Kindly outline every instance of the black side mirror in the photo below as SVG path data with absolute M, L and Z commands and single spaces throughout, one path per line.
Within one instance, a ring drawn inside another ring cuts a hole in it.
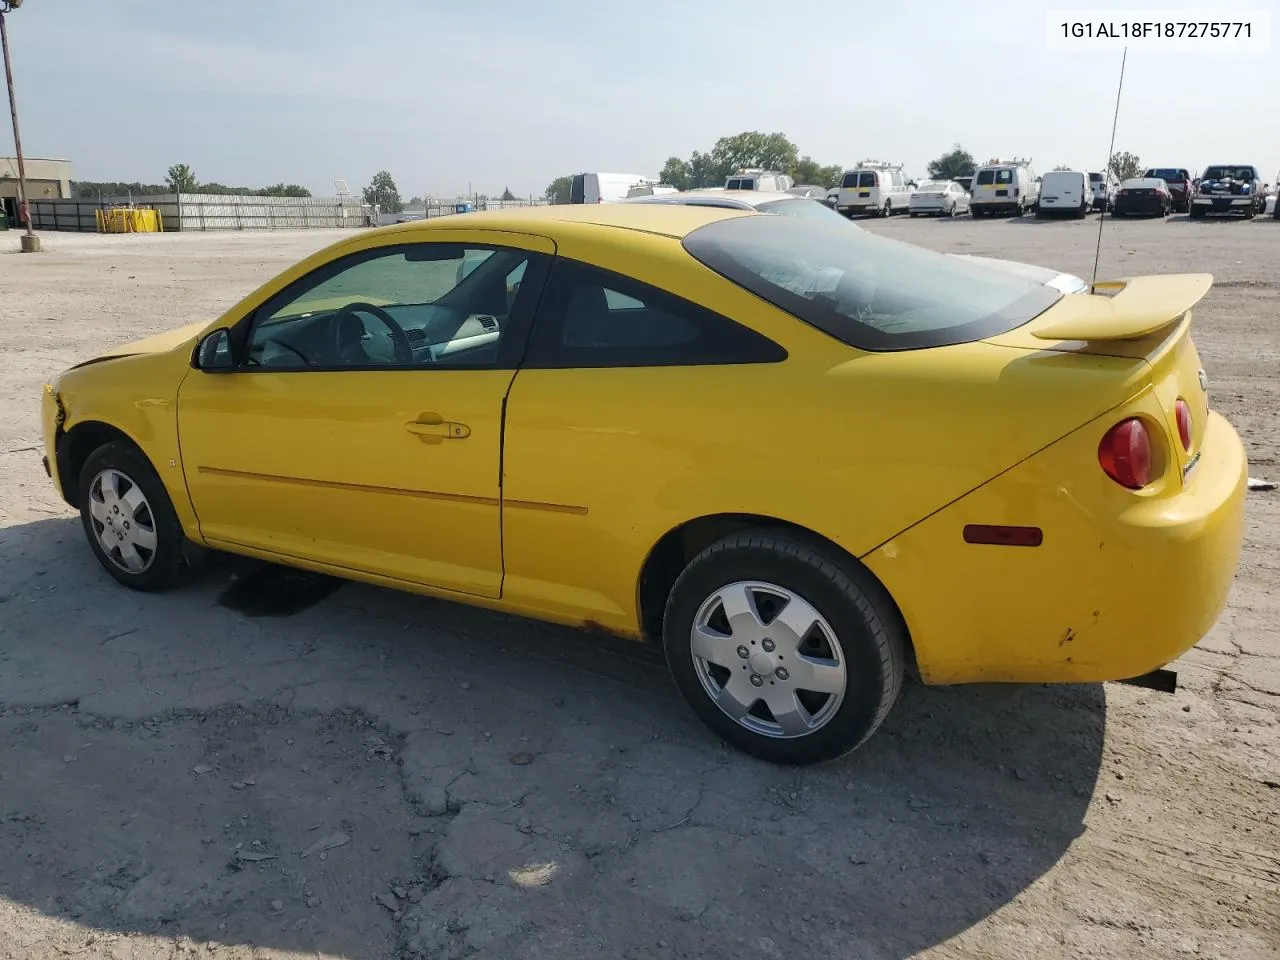
M 198 342 L 192 357 L 192 367 L 205 372 L 226 372 L 234 368 L 235 364 L 229 331 L 223 327 L 208 334 Z

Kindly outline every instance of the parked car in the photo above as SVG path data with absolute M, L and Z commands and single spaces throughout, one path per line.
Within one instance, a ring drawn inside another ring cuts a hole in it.
M 1079 218 L 1085 218 L 1092 207 L 1093 193 L 1087 173 L 1079 171 L 1065 171 L 1058 170 L 1045 173 L 1041 179 L 1039 197 L 1035 214 L 1038 219 L 1050 215 L 1069 215 Z
M 822 762 L 857 748 L 879 727 L 898 697 L 908 661 L 926 684 L 977 682 L 1092 682 L 1141 676 L 1194 646 L 1222 611 L 1242 544 L 1247 463 L 1234 428 L 1209 407 L 1188 313 L 1212 286 L 1205 275 L 1130 278 L 1102 295 L 1068 296 L 1041 283 L 823 219 L 633 202 L 592 206 L 547 206 L 426 220 L 349 237 L 295 264 L 215 319 L 110 350 L 61 373 L 42 393 L 45 466 L 57 490 L 80 514 L 89 546 L 104 571 L 127 587 L 157 592 L 189 578 L 206 547 L 501 611 L 662 642 L 675 684 L 698 716 L 723 739 L 768 761 Z M 468 251 L 488 256 L 458 284 L 451 281 Z
M 727 179 L 723 188 L 727 191 L 743 191 L 754 190 L 780 192 L 784 192 L 794 186 L 794 181 L 790 176 L 772 171 L 749 169 L 740 171 Z
M 968 193 L 972 193 L 973 174 L 969 174 L 971 175 L 959 176 L 952 179 L 958 184 Z
M 1093 196 L 1093 210 L 1098 211 L 1111 211 L 1115 192 L 1119 186 L 1118 179 L 1112 174 L 1108 172 L 1089 172 L 1089 178 Z
M 1191 197 L 1193 190 L 1193 180 L 1189 171 L 1185 168 L 1161 167 L 1149 168 L 1142 174 L 1143 178 L 1157 178 L 1162 179 L 1166 182 L 1172 197 L 1174 211 L 1182 213 L 1189 211 Z
M 1026 160 L 1003 161 L 996 160 L 976 169 L 971 207 L 973 217 L 1002 214 L 1020 216 L 1035 208 L 1040 193 L 1040 179 Z
M 910 196 L 915 187 L 903 172 L 901 166 L 873 161 L 865 161 L 856 167 L 845 171 L 841 178 L 836 210 L 850 217 L 859 214 L 867 214 L 884 217 L 908 211 Z
M 909 197 L 908 206 L 910 216 L 914 217 L 920 214 L 953 217 L 970 211 L 970 197 L 961 185 L 951 180 L 932 180 L 921 183 Z
M 1155 178 L 1132 178 L 1123 182 L 1115 197 L 1113 207 L 1113 216 L 1118 217 L 1132 215 L 1165 217 L 1172 211 L 1172 195 L 1164 180 Z
M 787 192 L 763 191 L 726 191 L 707 189 L 631 199 L 624 202 L 634 203 L 695 206 L 752 211 L 793 217 L 826 220 L 838 222 L 847 229 L 854 226 L 819 200 L 798 196 Z
M 800 197 L 816 200 L 826 205 L 831 188 L 814 185 L 798 185 L 790 188 L 784 192 Z
M 1191 201 L 1190 218 L 1200 218 L 1211 213 L 1241 214 L 1249 220 L 1266 211 L 1266 200 L 1261 188 L 1262 184 L 1256 167 L 1251 165 L 1212 165 L 1205 169 L 1198 181 Z

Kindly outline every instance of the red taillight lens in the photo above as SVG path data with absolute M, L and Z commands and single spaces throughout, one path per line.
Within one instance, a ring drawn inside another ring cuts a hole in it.
M 1151 482 L 1151 440 L 1146 426 L 1140 418 L 1131 418 L 1117 424 L 1109 430 L 1099 445 L 1098 457 L 1101 467 L 1115 482 L 1129 489 L 1140 489 Z
M 1178 398 L 1176 405 L 1176 418 L 1180 439 L 1184 448 L 1189 451 L 1192 444 L 1193 423 L 1191 411 L 1187 401 Z

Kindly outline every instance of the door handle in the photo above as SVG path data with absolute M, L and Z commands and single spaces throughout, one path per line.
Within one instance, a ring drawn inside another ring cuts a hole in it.
M 429 414 L 424 414 L 416 420 L 406 423 L 405 427 L 407 431 L 425 439 L 464 439 L 470 435 L 470 428 L 465 424 L 444 420 L 437 415 Z

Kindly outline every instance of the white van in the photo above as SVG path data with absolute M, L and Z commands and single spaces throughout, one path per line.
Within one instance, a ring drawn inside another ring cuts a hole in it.
M 727 178 L 724 190 L 754 190 L 778 192 L 784 192 L 794 186 L 794 181 L 790 176 L 772 171 L 768 171 L 756 169 L 741 170 Z
M 1020 216 L 1035 208 L 1039 197 L 1040 187 L 1039 179 L 1027 160 L 993 160 L 975 170 L 972 192 L 972 216 L 976 218 L 987 215 L 1010 214 Z
M 1056 170 L 1045 173 L 1040 181 L 1039 199 L 1035 214 L 1037 218 L 1055 214 L 1070 215 L 1079 218 L 1084 218 L 1093 206 L 1093 193 L 1088 174 L 1081 171 L 1062 171 Z
M 900 166 L 870 161 L 865 161 L 854 168 L 846 170 L 841 177 L 835 208 L 839 212 L 851 217 L 858 213 L 886 217 L 898 213 L 908 212 L 910 195 L 914 190 L 914 184 L 907 179 Z
M 670 185 L 662 184 L 658 184 L 641 183 L 632 186 L 628 191 L 626 195 L 626 199 L 631 199 L 636 197 L 666 195 L 679 192 L 678 188 Z
M 605 173 L 584 173 L 573 176 L 570 197 L 570 204 L 583 204 L 616 202 L 625 199 L 632 186 L 642 183 L 658 183 L 656 178 L 635 174 Z

